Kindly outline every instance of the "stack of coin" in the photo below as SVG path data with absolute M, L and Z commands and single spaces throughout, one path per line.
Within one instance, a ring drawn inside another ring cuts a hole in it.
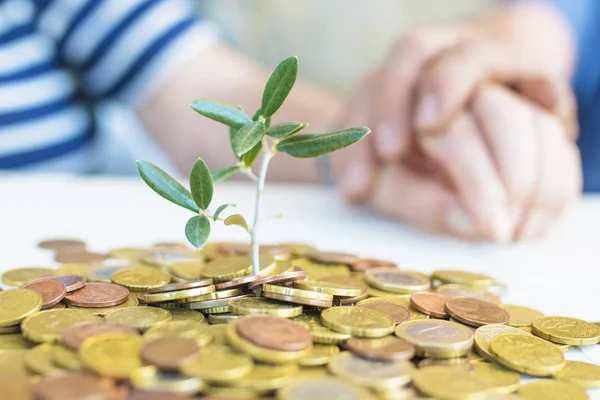
M 501 285 L 491 277 L 465 271 L 439 270 L 429 276 L 416 271 L 401 270 L 391 262 L 341 253 L 321 252 L 309 246 L 298 244 L 265 246 L 261 252 L 259 276 L 252 276 L 247 244 L 214 242 L 198 252 L 176 243 L 160 243 L 148 248 L 123 248 L 107 251 L 106 258 L 65 263 L 57 268 L 27 267 L 4 272 L 3 283 L 14 288 L 0 291 L 0 397 L 14 399 L 52 399 L 179 400 L 201 395 L 217 398 L 256 398 L 265 396 L 285 400 L 350 398 L 363 399 L 402 399 L 419 398 L 458 399 L 587 399 L 586 389 L 600 387 L 600 366 L 578 361 L 567 361 L 563 353 L 574 346 L 595 345 L 600 342 L 600 326 L 569 317 L 551 316 L 521 305 L 504 305 L 498 296 Z M 82 254 L 88 247 L 81 241 L 58 239 L 39 244 L 60 254 Z M 520 387 L 521 375 L 553 379 L 538 380 Z

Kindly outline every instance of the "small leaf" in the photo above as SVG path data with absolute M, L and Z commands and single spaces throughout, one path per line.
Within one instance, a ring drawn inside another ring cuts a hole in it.
M 260 143 L 265 134 L 266 128 L 264 122 L 256 121 L 248 124 L 237 130 L 232 137 L 232 145 L 235 155 L 239 157 L 249 151 L 259 143 Z
M 246 167 L 250 167 L 255 161 L 260 153 L 262 149 L 262 142 L 259 142 L 258 144 L 249 151 L 244 154 L 241 159 Z
M 228 204 L 224 204 L 218 207 L 213 215 L 214 222 L 215 220 L 216 222 L 218 218 L 221 213 L 228 207 L 234 207 L 237 205 L 230 203 L 226 203 Z
M 281 106 L 290 92 L 296 80 L 298 72 L 298 59 L 294 56 L 283 61 L 275 68 L 266 85 L 263 93 L 261 109 L 261 114 L 266 118 L 274 114 Z
M 185 227 L 185 233 L 188 240 L 191 244 L 197 248 L 203 247 L 209 237 L 211 229 L 210 222 L 206 216 L 202 215 L 198 215 L 189 219 Z
M 140 175 L 145 182 L 151 189 L 162 197 L 175 204 L 194 212 L 199 212 L 199 208 L 195 203 L 193 198 L 190 192 L 178 182 L 157 166 L 148 161 L 138 160 L 136 164 Z
M 213 183 L 217 183 L 225 180 L 239 170 L 239 166 L 235 166 L 231 167 L 227 167 L 213 171 L 212 170 L 212 175 Z
M 294 157 L 299 158 L 308 158 L 315 157 L 341 149 L 351 145 L 361 140 L 370 132 L 369 128 L 363 127 L 354 127 L 324 134 L 308 134 L 296 135 L 284 140 L 276 145 L 277 151 L 285 152 Z
M 232 225 L 236 225 L 241 227 L 245 229 L 247 231 L 249 231 L 248 225 L 245 219 L 242 215 L 238 214 L 233 214 L 225 219 L 224 221 L 224 225 L 228 226 Z
M 308 126 L 308 124 L 304 124 L 300 122 L 286 122 L 271 126 L 266 132 L 266 135 L 279 139 L 287 137 L 292 135 L 302 130 Z
M 204 99 L 197 99 L 190 104 L 192 108 L 199 113 L 209 118 L 235 128 L 239 128 L 251 122 L 251 118 L 242 111 L 234 106 L 212 100 Z
M 213 196 L 213 182 L 211 173 L 206 163 L 199 157 L 192 168 L 190 175 L 190 187 L 192 196 L 197 205 L 203 210 L 206 210 L 209 206 Z

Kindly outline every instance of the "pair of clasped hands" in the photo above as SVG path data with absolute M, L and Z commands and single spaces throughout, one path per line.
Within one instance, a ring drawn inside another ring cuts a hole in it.
M 366 139 L 342 152 L 333 159 L 334 173 L 343 196 L 352 203 L 363 203 L 381 213 L 395 217 L 421 228 L 467 239 L 506 242 L 533 239 L 544 235 L 581 191 L 582 181 L 579 151 L 576 145 L 577 127 L 575 102 L 569 84 L 574 55 L 568 30 L 559 16 L 544 8 L 528 7 L 513 7 L 488 19 L 467 23 L 419 28 L 401 39 L 394 47 L 384 63 L 371 72 L 357 88 L 344 113 L 344 124 L 370 126 L 373 132 Z

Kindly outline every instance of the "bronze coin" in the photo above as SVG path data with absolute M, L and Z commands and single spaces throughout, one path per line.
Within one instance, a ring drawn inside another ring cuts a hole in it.
M 346 253 L 329 252 L 311 251 L 305 251 L 304 256 L 308 258 L 312 261 L 319 263 L 332 264 L 345 264 L 349 266 L 357 261 L 358 257 L 354 255 Z
M 51 375 L 43 376 L 39 383 L 34 386 L 35 399 L 39 400 L 110 400 L 110 389 L 101 378 L 91 374 L 83 372 L 66 372 L 59 375 Z
M 86 282 L 85 277 L 74 275 L 67 275 L 63 276 L 48 277 L 47 279 L 51 279 L 56 280 L 62 282 L 65 286 L 67 292 L 71 292 L 79 289 L 85 286 Z
M 61 263 L 76 263 L 91 264 L 100 263 L 106 260 L 107 256 L 104 254 L 96 253 L 85 251 L 70 251 L 72 250 L 67 251 L 61 250 L 56 253 L 54 260 Z
M 263 297 L 264 297 L 286 302 L 304 305 L 318 307 L 323 308 L 327 308 L 332 307 L 333 303 L 330 301 L 318 300 L 288 295 L 278 294 L 280 293 L 262 292 Z
M 451 317 L 465 324 L 477 327 L 490 324 L 506 324 L 510 318 L 509 314 L 501 307 L 491 302 L 474 298 L 466 297 L 454 297 L 446 301 L 445 310 Z
M 213 279 L 203 279 L 201 280 L 169 284 L 159 287 L 146 289 L 146 293 L 161 293 L 182 290 L 202 287 L 209 286 L 213 284 Z
M 256 276 L 246 276 L 244 277 L 236 278 L 229 281 L 224 282 L 216 284 L 215 285 L 215 290 L 219 290 L 228 289 L 239 287 L 253 282 L 258 279 L 260 279 Z
M 407 308 L 397 304 L 389 302 L 381 301 L 370 301 L 357 305 L 357 307 L 366 308 L 378 311 L 383 313 L 387 315 L 392 318 L 395 324 L 399 324 L 411 320 L 411 313 Z
M 52 307 L 59 303 L 65 296 L 67 294 L 65 285 L 59 281 L 51 279 L 37 279 L 21 286 L 21 288 L 33 290 L 42 296 L 42 309 L 47 309 Z
M 65 346 L 73 350 L 78 350 L 81 345 L 87 338 L 108 333 L 125 333 L 138 335 L 138 330 L 128 326 L 101 321 L 88 321 L 84 322 L 80 322 L 69 326 L 62 332 L 61 343 Z
M 142 361 L 148 364 L 153 365 L 160 369 L 168 371 L 176 371 L 182 366 L 194 360 L 199 353 L 199 348 L 195 340 L 182 337 L 170 336 L 168 337 L 163 337 L 145 341 L 142 345 L 140 354 Z
M 66 295 L 64 299 L 65 303 L 79 307 L 86 307 L 93 308 L 106 307 L 121 304 L 128 300 L 129 290 L 122 286 L 110 283 L 93 282 L 87 284 L 82 288 Z
M 244 339 L 259 347 L 279 351 L 300 351 L 308 348 L 312 346 L 312 335 L 308 330 L 298 323 L 294 321 L 272 315 L 264 314 L 256 314 L 254 315 L 247 315 L 237 320 L 236 327 L 237 333 Z
M 411 295 L 410 302 L 410 306 L 416 310 L 428 315 L 438 318 L 446 319 L 449 317 L 445 310 L 446 298 L 439 294 L 431 292 L 416 292 Z
M 85 251 L 87 245 L 83 242 L 78 240 L 66 239 L 54 239 L 50 240 L 46 240 L 38 243 L 38 247 L 55 251 Z
M 295 281 L 303 279 L 306 277 L 306 272 L 299 268 L 295 267 L 293 271 L 278 274 L 262 278 L 259 278 L 251 282 L 248 286 L 251 289 L 262 286 L 264 284 L 281 284 L 287 282 Z
M 386 337 L 370 339 L 368 338 L 352 338 L 346 342 L 346 348 L 353 353 L 361 357 L 374 360 L 383 361 L 388 361 L 409 360 L 414 356 L 415 350 L 414 346 L 403 339 L 393 336 L 386 336 Z
M 374 268 L 385 268 L 398 269 L 397 264 L 388 261 L 375 259 L 367 259 L 359 258 L 349 265 L 350 269 L 355 272 L 364 272 L 369 269 Z

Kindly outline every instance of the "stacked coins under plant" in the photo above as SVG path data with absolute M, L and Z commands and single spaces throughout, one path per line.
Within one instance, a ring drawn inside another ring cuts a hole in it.
M 16 288 L 0 291 L 0 398 L 14 400 L 160 400 L 253 398 L 273 398 L 284 400 L 379 399 L 587 399 L 586 389 L 600 387 L 600 366 L 565 359 L 563 352 L 574 346 L 597 345 L 600 341 L 600 326 L 569 317 L 548 316 L 524 306 L 503 304 L 498 296 L 500 284 L 488 276 L 456 270 L 436 270 L 431 276 L 401 269 L 387 261 L 360 258 L 350 254 L 320 252 L 310 246 L 298 244 L 263 246 L 258 277 L 253 277 L 248 245 L 233 243 L 211 243 L 199 252 L 178 244 L 161 243 L 149 248 L 121 248 L 104 254 L 89 252 L 81 241 L 51 240 L 39 245 L 55 252 L 55 259 L 68 262 L 56 268 L 20 268 L 4 272 L 3 283 Z M 546 377 L 521 385 L 521 376 Z

